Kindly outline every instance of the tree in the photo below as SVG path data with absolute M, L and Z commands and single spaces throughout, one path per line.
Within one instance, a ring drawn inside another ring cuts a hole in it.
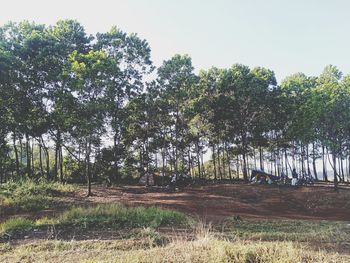
M 87 195 L 91 197 L 91 182 L 92 178 L 91 165 L 91 159 L 93 154 L 97 155 L 97 151 L 101 144 L 101 137 L 105 129 L 104 123 L 105 111 L 104 102 L 108 81 L 109 74 L 108 70 L 114 62 L 108 56 L 102 49 L 95 51 L 90 51 L 86 54 L 79 53 L 75 51 L 69 56 L 71 65 L 69 74 L 71 77 L 71 87 L 74 88 L 75 96 L 74 104 L 75 111 L 72 112 L 74 120 L 71 124 L 70 131 L 71 136 L 80 144 L 83 146 L 84 157 L 85 173 L 88 185 L 88 191 Z
M 184 158 L 185 151 L 186 146 L 184 142 L 188 133 L 187 124 L 185 116 L 185 108 L 186 102 L 190 95 L 191 86 L 196 82 L 196 77 L 193 72 L 194 68 L 193 69 L 191 58 L 186 55 L 176 55 L 169 60 L 164 61 L 162 65 L 158 70 L 158 77 L 157 81 L 161 90 L 161 98 L 168 106 L 168 118 L 172 121 L 168 129 L 171 139 L 171 143 L 173 155 L 174 169 L 175 174 L 178 175 L 179 169 L 179 160 Z
M 108 69 L 110 74 L 105 97 L 106 99 L 108 122 L 112 129 L 113 133 L 114 161 L 114 181 L 119 179 L 118 167 L 121 161 L 118 154 L 122 140 L 122 131 L 125 124 L 125 106 L 127 102 L 140 94 L 144 87 L 143 79 L 144 75 L 150 73 L 153 69 L 152 63 L 150 57 L 150 49 L 148 43 L 144 40 L 140 39 L 136 34 L 132 34 L 128 35 L 114 26 L 108 33 L 97 33 L 97 39 L 96 48 L 104 50 L 114 61 L 111 65 L 113 68 Z

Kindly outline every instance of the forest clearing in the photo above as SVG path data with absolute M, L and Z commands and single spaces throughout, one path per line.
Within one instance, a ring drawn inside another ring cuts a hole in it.
M 216 1 L 104 0 L 97 1 L 28 1 L 4 1 L 0 18 L 0 262 L 89 263 L 107 262 L 284 263 L 350 263 L 350 38 L 348 33 L 350 4 L 345 1 L 262 1 L 220 0 Z
M 31 199 L 31 192 L 36 193 L 37 207 L 28 207 L 25 201 L 18 200 L 11 203 L 4 200 L 6 189 L 0 188 L 0 242 L 0 262 L 45 262 L 61 262 L 66 259 L 76 262 L 147 262 L 182 261 L 245 262 L 250 259 L 254 262 L 294 262 L 294 257 L 305 262 L 347 262 L 350 258 L 350 192 L 348 186 L 341 187 L 336 193 L 330 185 L 321 184 L 309 187 L 299 187 L 268 185 L 250 185 L 243 182 L 236 182 L 232 184 L 214 184 L 199 186 L 189 186 L 175 192 L 169 192 L 165 188 L 125 185 L 107 187 L 103 185 L 93 185 L 93 195 L 87 199 L 85 190 L 83 186 L 67 187 L 58 186 L 54 184 L 47 188 L 44 193 L 53 192 L 52 198 L 40 197 L 40 186 L 28 184 L 24 185 L 31 190 L 23 192 L 25 200 Z M 155 255 L 162 254 L 164 258 L 155 260 Z M 127 209 L 139 209 L 136 213 Z

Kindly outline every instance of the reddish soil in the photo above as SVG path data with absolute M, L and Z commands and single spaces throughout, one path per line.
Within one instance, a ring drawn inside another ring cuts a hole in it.
M 129 186 L 105 188 L 101 186 L 95 186 L 93 189 L 94 196 L 84 199 L 85 189 L 79 190 L 78 197 L 79 201 L 86 204 L 95 203 L 101 203 L 120 202 L 128 206 L 154 206 L 172 209 L 187 213 L 206 221 L 219 221 L 231 216 L 237 216 L 255 218 L 296 219 L 301 219 L 350 220 L 350 190 L 341 189 L 336 193 L 332 188 L 319 186 L 311 187 L 304 187 L 296 188 L 283 186 L 253 185 L 239 183 L 235 184 L 223 184 L 194 187 L 189 187 L 177 192 L 168 192 L 163 189 L 155 188 L 148 188 L 140 186 Z
M 93 185 L 93 197 L 85 197 L 85 188 L 81 188 L 73 195 L 69 197 L 63 197 L 61 201 L 73 204 L 87 206 L 102 203 L 115 203 L 119 202 L 127 206 L 154 206 L 172 209 L 187 213 L 201 220 L 219 222 L 230 216 L 237 216 L 249 218 L 301 219 L 322 220 L 339 220 L 350 221 L 350 189 L 339 189 L 337 193 L 330 187 L 323 186 L 303 187 L 296 188 L 284 186 L 252 185 L 240 183 L 235 184 L 224 184 L 190 187 L 177 192 L 169 192 L 164 189 L 158 188 L 148 188 L 141 186 L 131 186 L 111 187 L 107 188 L 101 185 Z M 19 214 L 15 216 L 25 216 L 35 218 L 43 216 L 50 216 L 62 212 L 62 208 Z M 7 214 L 0 221 L 15 215 Z

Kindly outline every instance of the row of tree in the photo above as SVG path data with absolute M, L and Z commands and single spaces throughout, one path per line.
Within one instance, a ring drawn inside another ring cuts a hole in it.
M 127 176 L 139 177 L 145 173 L 158 172 L 175 174 L 186 173 L 203 178 L 235 178 L 241 174 L 248 181 L 248 170 L 253 168 L 268 169 L 275 174 L 288 173 L 294 167 L 302 174 L 312 174 L 318 179 L 329 180 L 326 167 L 327 162 L 332 165 L 334 184 L 348 180 L 350 171 L 350 76 L 344 76 L 335 66 L 327 66 L 319 77 L 309 77 L 301 73 L 288 77 L 278 85 L 273 71 L 260 67 L 251 69 L 238 63 L 227 69 L 212 68 L 195 75 L 190 56 L 178 54 L 166 61 L 156 70 L 157 74 L 153 81 L 146 81 L 155 69 L 150 58 L 151 50 L 146 40 L 141 39 L 135 34 L 127 34 L 114 27 L 108 33 L 99 33 L 95 36 L 87 35 L 84 29 L 77 21 L 64 20 L 51 27 L 27 22 L 9 23 L 0 29 L 0 180 L 44 177 L 50 180 L 61 180 L 86 178 L 91 192 L 91 180 L 106 177 L 113 181 L 118 181 Z M 208 153 L 212 156 L 211 161 L 203 161 Z M 316 166 L 322 164 L 322 174 Z

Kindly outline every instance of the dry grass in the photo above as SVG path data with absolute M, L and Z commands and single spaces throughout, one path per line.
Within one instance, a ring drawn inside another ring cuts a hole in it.
M 306 243 L 302 243 L 286 241 L 263 241 L 241 240 L 230 241 L 219 237 L 216 232 L 212 231 L 211 225 L 206 225 L 200 222 L 194 231 L 194 235 L 192 240 L 187 240 L 178 236 L 168 239 L 164 237 L 159 233 L 150 228 L 144 228 L 134 233 L 131 238 L 121 240 L 59 241 L 41 241 L 14 246 L 9 244 L 0 244 L 0 262 L 58 262 L 82 262 L 86 263 L 109 262 L 210 262 L 265 263 L 317 262 L 321 263 L 328 262 L 340 263 L 350 262 L 350 254 L 340 254 L 333 251 L 327 251 L 319 249 L 315 250 Z
M 46 241 L 14 247 L 7 245 L 0 246 L 0 262 L 83 262 L 87 263 L 98 262 L 238 262 L 265 263 L 276 262 L 282 263 L 297 262 L 335 262 L 339 263 L 346 262 L 350 262 L 350 257 L 333 252 L 319 251 L 314 251 L 307 247 L 302 247 L 296 243 L 280 241 L 270 242 L 265 242 L 239 241 L 231 242 L 207 236 L 193 241 L 180 241 L 172 242 L 165 246 L 159 246 L 152 242 L 150 238 L 140 238 L 124 240 L 104 241 Z

